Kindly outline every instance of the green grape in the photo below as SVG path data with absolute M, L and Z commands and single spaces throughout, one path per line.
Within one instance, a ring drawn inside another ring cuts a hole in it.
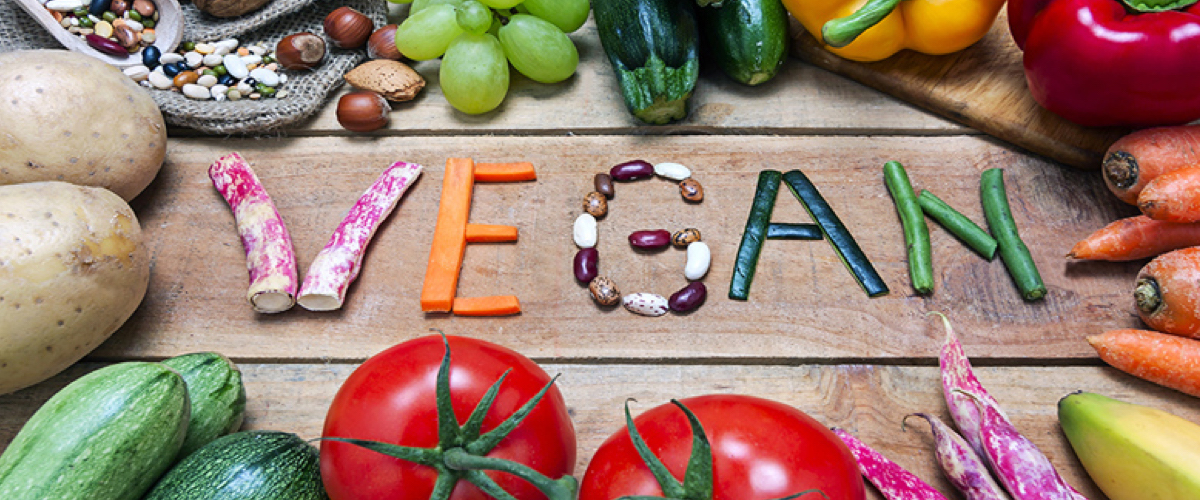
M 465 32 L 477 34 L 486 33 L 493 23 L 493 17 L 491 9 L 476 0 L 467 0 L 457 7 L 456 18 L 458 24 Z
M 479 0 L 484 4 L 494 9 L 507 9 L 512 8 L 521 3 L 524 0 Z
M 502 47 L 497 39 L 489 34 L 477 34 L 465 33 L 454 40 L 446 51 L 441 63 L 439 74 L 440 87 L 447 101 L 457 109 L 468 114 L 478 114 L 490 111 L 500 105 L 506 95 L 509 83 L 509 71 Z
M 525 0 L 521 5 L 530 14 L 550 22 L 566 33 L 573 32 L 583 25 L 587 19 L 590 9 L 590 4 L 588 0 Z
M 398 26 L 395 36 L 395 42 L 398 50 L 407 57 L 416 60 L 427 60 L 436 58 L 442 55 L 453 40 L 463 33 L 457 22 L 455 7 L 447 4 L 437 4 L 428 6 L 416 14 L 411 15 Z
M 511 17 L 508 23 L 499 29 L 499 40 L 509 61 L 516 70 L 533 80 L 544 83 L 555 83 L 570 77 L 574 73 L 578 63 L 578 52 L 571 40 L 557 27 L 549 22 L 534 16 L 523 14 L 518 14 Z
M 456 7 L 461 4 L 464 0 L 413 0 L 409 10 L 409 17 L 429 6 L 440 4 L 448 4 Z

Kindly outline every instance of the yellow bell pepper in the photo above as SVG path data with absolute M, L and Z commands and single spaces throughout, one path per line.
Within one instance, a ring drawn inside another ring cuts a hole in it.
M 888 58 L 902 49 L 910 49 L 923 53 L 937 55 L 959 51 L 977 42 L 990 30 L 1005 0 L 782 0 L 783 4 L 800 23 L 831 52 L 844 58 L 857 61 L 876 61 Z

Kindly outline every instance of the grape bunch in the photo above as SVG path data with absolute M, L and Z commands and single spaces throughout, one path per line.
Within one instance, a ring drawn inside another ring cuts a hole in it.
M 397 50 L 414 61 L 442 58 L 439 75 L 441 89 L 446 98 L 456 109 L 469 114 L 479 114 L 493 110 L 503 101 L 509 86 L 509 64 L 523 75 L 537 82 L 552 83 L 562 81 L 574 74 L 578 61 L 578 51 L 566 34 L 575 31 L 586 21 L 590 8 L 589 0 L 388 0 L 398 3 L 411 3 L 408 17 L 396 28 L 395 39 Z

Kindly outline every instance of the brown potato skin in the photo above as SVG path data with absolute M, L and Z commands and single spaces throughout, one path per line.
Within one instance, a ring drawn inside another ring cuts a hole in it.
M 104 187 L 128 201 L 144 190 L 156 176 L 166 156 L 166 128 L 161 112 L 147 90 L 140 87 L 118 69 L 92 57 L 63 50 L 27 50 L 0 53 L 0 115 L 6 118 L 0 121 L 0 185 L 45 181 L 62 181 L 82 185 Z
M 202 11 L 217 17 L 236 17 L 251 12 L 260 8 L 270 0 L 194 0 L 194 4 Z

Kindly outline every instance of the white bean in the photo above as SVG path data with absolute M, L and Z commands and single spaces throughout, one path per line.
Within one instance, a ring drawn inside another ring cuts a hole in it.
M 159 71 L 154 71 L 149 74 L 148 77 L 149 82 L 156 88 L 162 90 L 166 90 L 172 88 L 173 84 L 172 78 Z
M 125 68 L 123 71 L 126 75 L 135 81 L 139 82 L 145 80 L 149 77 L 150 72 L 149 68 L 143 65 L 136 65 Z
M 182 89 L 182 93 L 189 98 L 200 100 L 207 100 L 211 98 L 210 90 L 206 87 L 196 84 L 185 84 Z
M 711 261 L 711 253 L 707 244 L 701 241 L 697 241 L 689 244 L 686 251 L 687 255 L 687 259 L 684 271 L 685 277 L 689 280 L 698 280 L 704 277 L 709 269 Z
M 203 57 L 202 61 L 205 66 L 214 67 L 221 65 L 223 62 L 223 57 L 219 55 L 213 54 L 208 54 Z
M 240 80 L 246 78 L 249 74 L 249 70 L 243 62 L 241 57 L 240 57 L 235 54 L 228 54 L 223 57 L 223 62 L 229 75 Z
M 653 168 L 656 175 L 670 179 L 681 181 L 692 176 L 689 168 L 679 163 L 664 162 L 662 163 L 655 164 Z
M 218 80 L 216 76 L 210 74 L 208 75 L 204 75 L 198 78 L 196 84 L 200 85 L 207 88 L 211 88 L 217 84 Z
M 175 53 L 170 53 L 162 54 L 159 59 L 160 64 L 163 65 L 173 64 L 184 60 L 184 56 L 181 54 Z
M 203 55 L 197 52 L 193 51 L 184 54 L 184 59 L 188 67 L 194 69 L 200 67 L 203 63 Z
M 625 295 L 622 300 L 623 306 L 629 311 L 640 315 L 655 317 L 665 315 L 669 308 L 667 299 L 660 295 L 650 293 L 640 292 Z
M 592 248 L 596 245 L 598 238 L 598 232 L 597 221 L 593 215 L 583 213 L 575 220 L 573 230 L 573 236 L 575 244 L 581 248 Z
M 265 68 L 261 67 L 251 70 L 249 76 L 254 79 L 263 84 L 272 87 L 278 86 L 280 82 L 279 76 L 275 72 Z

